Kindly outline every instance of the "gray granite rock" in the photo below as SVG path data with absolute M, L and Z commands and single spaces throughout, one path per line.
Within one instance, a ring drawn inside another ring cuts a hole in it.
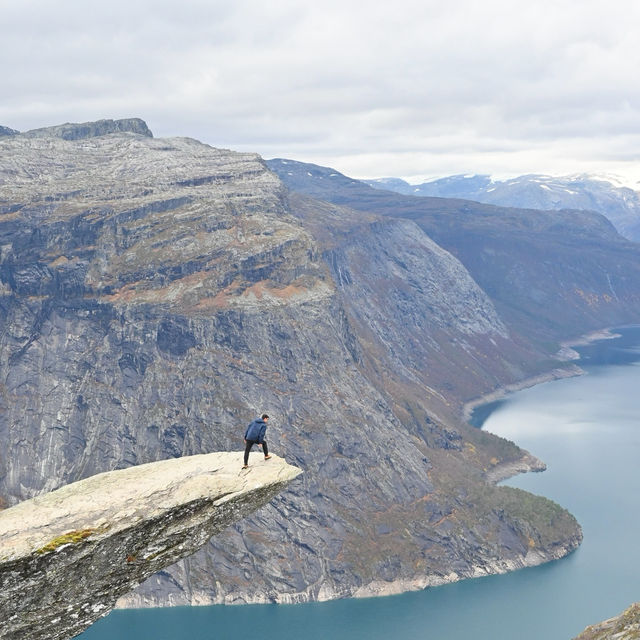
M 138 118 L 116 120 L 106 119 L 97 121 L 81 123 L 68 123 L 51 127 L 41 128 L 28 131 L 20 134 L 25 137 L 47 137 L 51 136 L 61 138 L 65 140 L 76 140 L 125 132 L 152 137 L 152 133 L 145 122 Z
M 157 462 L 99 474 L 21 503 L 0 513 L 0 637 L 4 640 L 64 640 L 75 636 L 112 609 L 117 599 L 154 573 L 193 553 L 223 529 L 263 506 L 302 472 L 274 455 L 270 460 L 256 461 L 254 456 L 249 470 L 241 469 L 242 453 L 213 453 Z

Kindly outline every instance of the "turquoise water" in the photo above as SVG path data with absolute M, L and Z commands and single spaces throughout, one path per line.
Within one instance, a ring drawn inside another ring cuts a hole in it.
M 386 598 L 288 605 L 221 606 L 114 612 L 81 635 L 82 640 L 221 640 L 254 635 L 262 640 L 301 638 L 308 640 L 387 640 L 400 634 L 413 640 L 569 640 L 587 625 L 618 613 L 640 597 L 640 547 L 637 543 L 640 517 L 640 328 L 624 329 L 622 339 L 604 341 L 580 350 L 588 375 L 552 382 L 519 392 L 493 406 L 482 427 L 513 440 L 547 463 L 548 470 L 540 474 L 528 474 L 509 480 L 509 484 L 549 497 L 568 508 L 583 525 L 584 541 L 579 550 L 563 560 L 540 567 Z

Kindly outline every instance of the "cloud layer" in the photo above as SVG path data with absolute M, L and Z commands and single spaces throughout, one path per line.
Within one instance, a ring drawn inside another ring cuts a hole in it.
M 585 171 L 615 172 L 640 181 L 639 84 L 635 82 L 640 56 L 636 35 L 640 19 L 640 6 L 632 0 L 531 1 L 411 0 L 372 4 L 351 0 L 298 1 L 204 0 L 120 2 L 24 0 L 2 4 L 3 99 L 0 103 L 0 124 L 23 130 L 62 122 L 136 116 L 144 118 L 157 136 L 188 135 L 217 146 L 257 151 L 266 157 L 283 156 L 330 165 L 357 177 L 442 175 L 461 172 L 512 174 L 531 172 L 566 173 Z

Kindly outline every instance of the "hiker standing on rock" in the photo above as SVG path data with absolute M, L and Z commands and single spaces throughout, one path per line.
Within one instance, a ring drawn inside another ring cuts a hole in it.
M 245 448 L 243 469 L 248 468 L 248 462 L 249 454 L 254 444 L 256 444 L 263 449 L 265 461 L 271 458 L 268 452 L 267 441 L 266 443 L 265 436 L 269 416 L 264 413 L 261 417 L 254 420 L 248 425 L 244 436 Z

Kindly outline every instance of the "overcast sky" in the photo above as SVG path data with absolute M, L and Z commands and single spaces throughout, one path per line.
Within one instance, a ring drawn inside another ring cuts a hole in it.
M 156 136 L 189 136 L 219 147 L 256 151 L 266 158 L 284 157 L 331 166 L 354 177 L 400 176 L 414 179 L 461 173 L 490 173 L 501 176 L 535 172 L 557 174 L 583 172 L 616 173 L 635 183 L 640 180 L 640 3 L 635 0 L 411 0 L 379 1 L 327 0 L 309 2 L 289 0 L 111 0 L 0 0 L 2 78 L 0 124 L 21 130 L 62 123 L 139 116 L 146 121 Z

